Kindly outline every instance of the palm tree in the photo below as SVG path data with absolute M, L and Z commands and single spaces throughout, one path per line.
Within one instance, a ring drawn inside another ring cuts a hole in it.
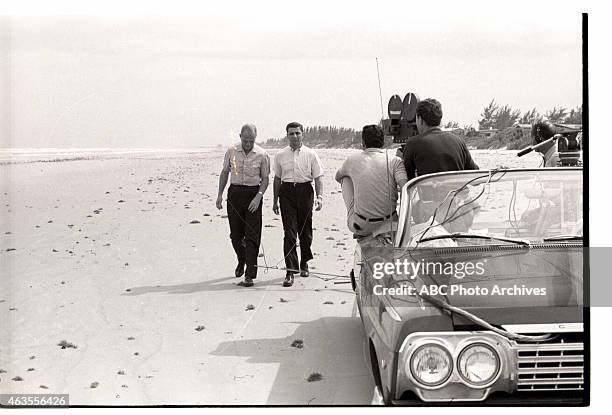
M 553 107 L 553 109 L 548 111 L 547 111 L 545 115 L 548 120 L 553 123 L 562 123 L 567 115 L 567 109 L 563 107 Z
M 581 106 L 577 106 L 576 109 L 572 108 L 569 113 L 566 117 L 564 121 L 564 123 L 569 124 L 582 124 L 582 104 Z
M 487 129 L 495 127 L 495 117 L 499 107 L 493 99 L 484 110 L 481 115 L 481 119 L 478 121 L 479 129 Z
M 537 119 L 542 118 L 536 109 L 537 108 L 533 108 L 533 109 L 528 111 L 523 114 L 519 120 L 519 123 L 524 124 L 530 124 L 534 123 Z

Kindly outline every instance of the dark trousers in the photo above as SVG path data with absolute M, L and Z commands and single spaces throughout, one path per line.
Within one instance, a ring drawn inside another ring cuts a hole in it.
M 250 212 L 248 209 L 249 204 L 258 192 L 259 186 L 246 186 L 230 185 L 228 190 L 227 209 L 230 228 L 230 236 L 232 244 L 238 260 L 238 264 L 242 266 L 246 264 L 245 277 L 256 278 L 257 274 L 257 260 L 261 238 L 262 220 L 262 203 L 260 203 L 258 209 L 254 212 Z
M 284 251 L 286 268 L 296 270 L 303 269 L 307 262 L 313 258 L 311 250 L 311 246 L 313 238 L 312 229 L 312 215 L 314 200 L 314 193 L 311 183 L 305 183 L 294 185 L 291 183 L 282 182 L 279 194 L 280 207 L 284 231 Z M 299 262 L 296 247 L 296 241 L 299 236 L 301 256 L 301 260 Z

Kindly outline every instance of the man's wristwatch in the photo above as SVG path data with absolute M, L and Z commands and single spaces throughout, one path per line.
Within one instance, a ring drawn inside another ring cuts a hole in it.
M 259 191 L 258 191 L 257 195 L 258 194 L 263 196 L 263 192 Z

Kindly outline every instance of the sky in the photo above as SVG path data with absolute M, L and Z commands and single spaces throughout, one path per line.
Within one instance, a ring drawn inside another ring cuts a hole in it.
M 540 113 L 559 106 L 571 108 L 582 104 L 582 51 L 581 16 L 577 10 L 550 12 L 544 20 L 540 14 L 487 10 L 440 13 L 417 11 L 399 3 L 353 7 L 324 5 L 288 8 L 279 3 L 267 8 L 256 3 L 226 3 L 201 10 L 191 15 L 178 7 L 171 16 L 144 15 L 132 8 L 125 16 L 115 12 L 59 16 L 31 13 L 0 17 L 0 93 L 1 147 L 104 148 L 185 148 L 235 143 L 242 123 L 255 123 L 259 141 L 283 136 L 286 123 L 297 120 L 305 125 L 332 125 L 359 129 L 382 118 L 376 58 L 379 63 L 383 112 L 391 95 L 414 92 L 421 98 L 434 97 L 443 104 L 444 120 L 477 126 L 480 114 L 491 100 L 525 111 L 535 107 Z

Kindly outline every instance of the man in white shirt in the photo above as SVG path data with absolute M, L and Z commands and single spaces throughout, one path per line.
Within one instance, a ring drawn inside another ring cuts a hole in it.
M 287 272 L 283 286 L 287 287 L 292 286 L 294 273 L 300 272 L 301 277 L 309 277 L 308 261 L 313 258 L 311 247 L 313 237 L 312 232 L 312 210 L 321 210 L 323 201 L 322 196 L 323 188 L 322 177 L 324 173 L 324 168 L 320 159 L 316 152 L 303 144 L 303 126 L 295 121 L 286 126 L 287 137 L 290 145 L 277 152 L 274 161 L 273 210 L 275 214 L 279 215 L 279 202 L 284 231 L 284 239 L 283 248 Z M 301 260 L 298 260 L 296 245 L 299 237 Z M 316 199 L 314 198 L 312 184 L 313 180 L 315 184 Z
M 383 148 L 384 142 L 384 133 L 378 125 L 368 125 L 363 127 L 362 134 L 363 151 L 348 157 L 337 172 L 335 178 L 342 186 L 342 191 L 347 207 L 347 224 L 350 230 L 357 236 L 366 236 L 372 234 L 373 230 L 385 222 L 393 220 L 398 198 L 398 186 L 400 190 L 407 181 L 407 174 L 402 160 L 394 154 L 386 154 Z

